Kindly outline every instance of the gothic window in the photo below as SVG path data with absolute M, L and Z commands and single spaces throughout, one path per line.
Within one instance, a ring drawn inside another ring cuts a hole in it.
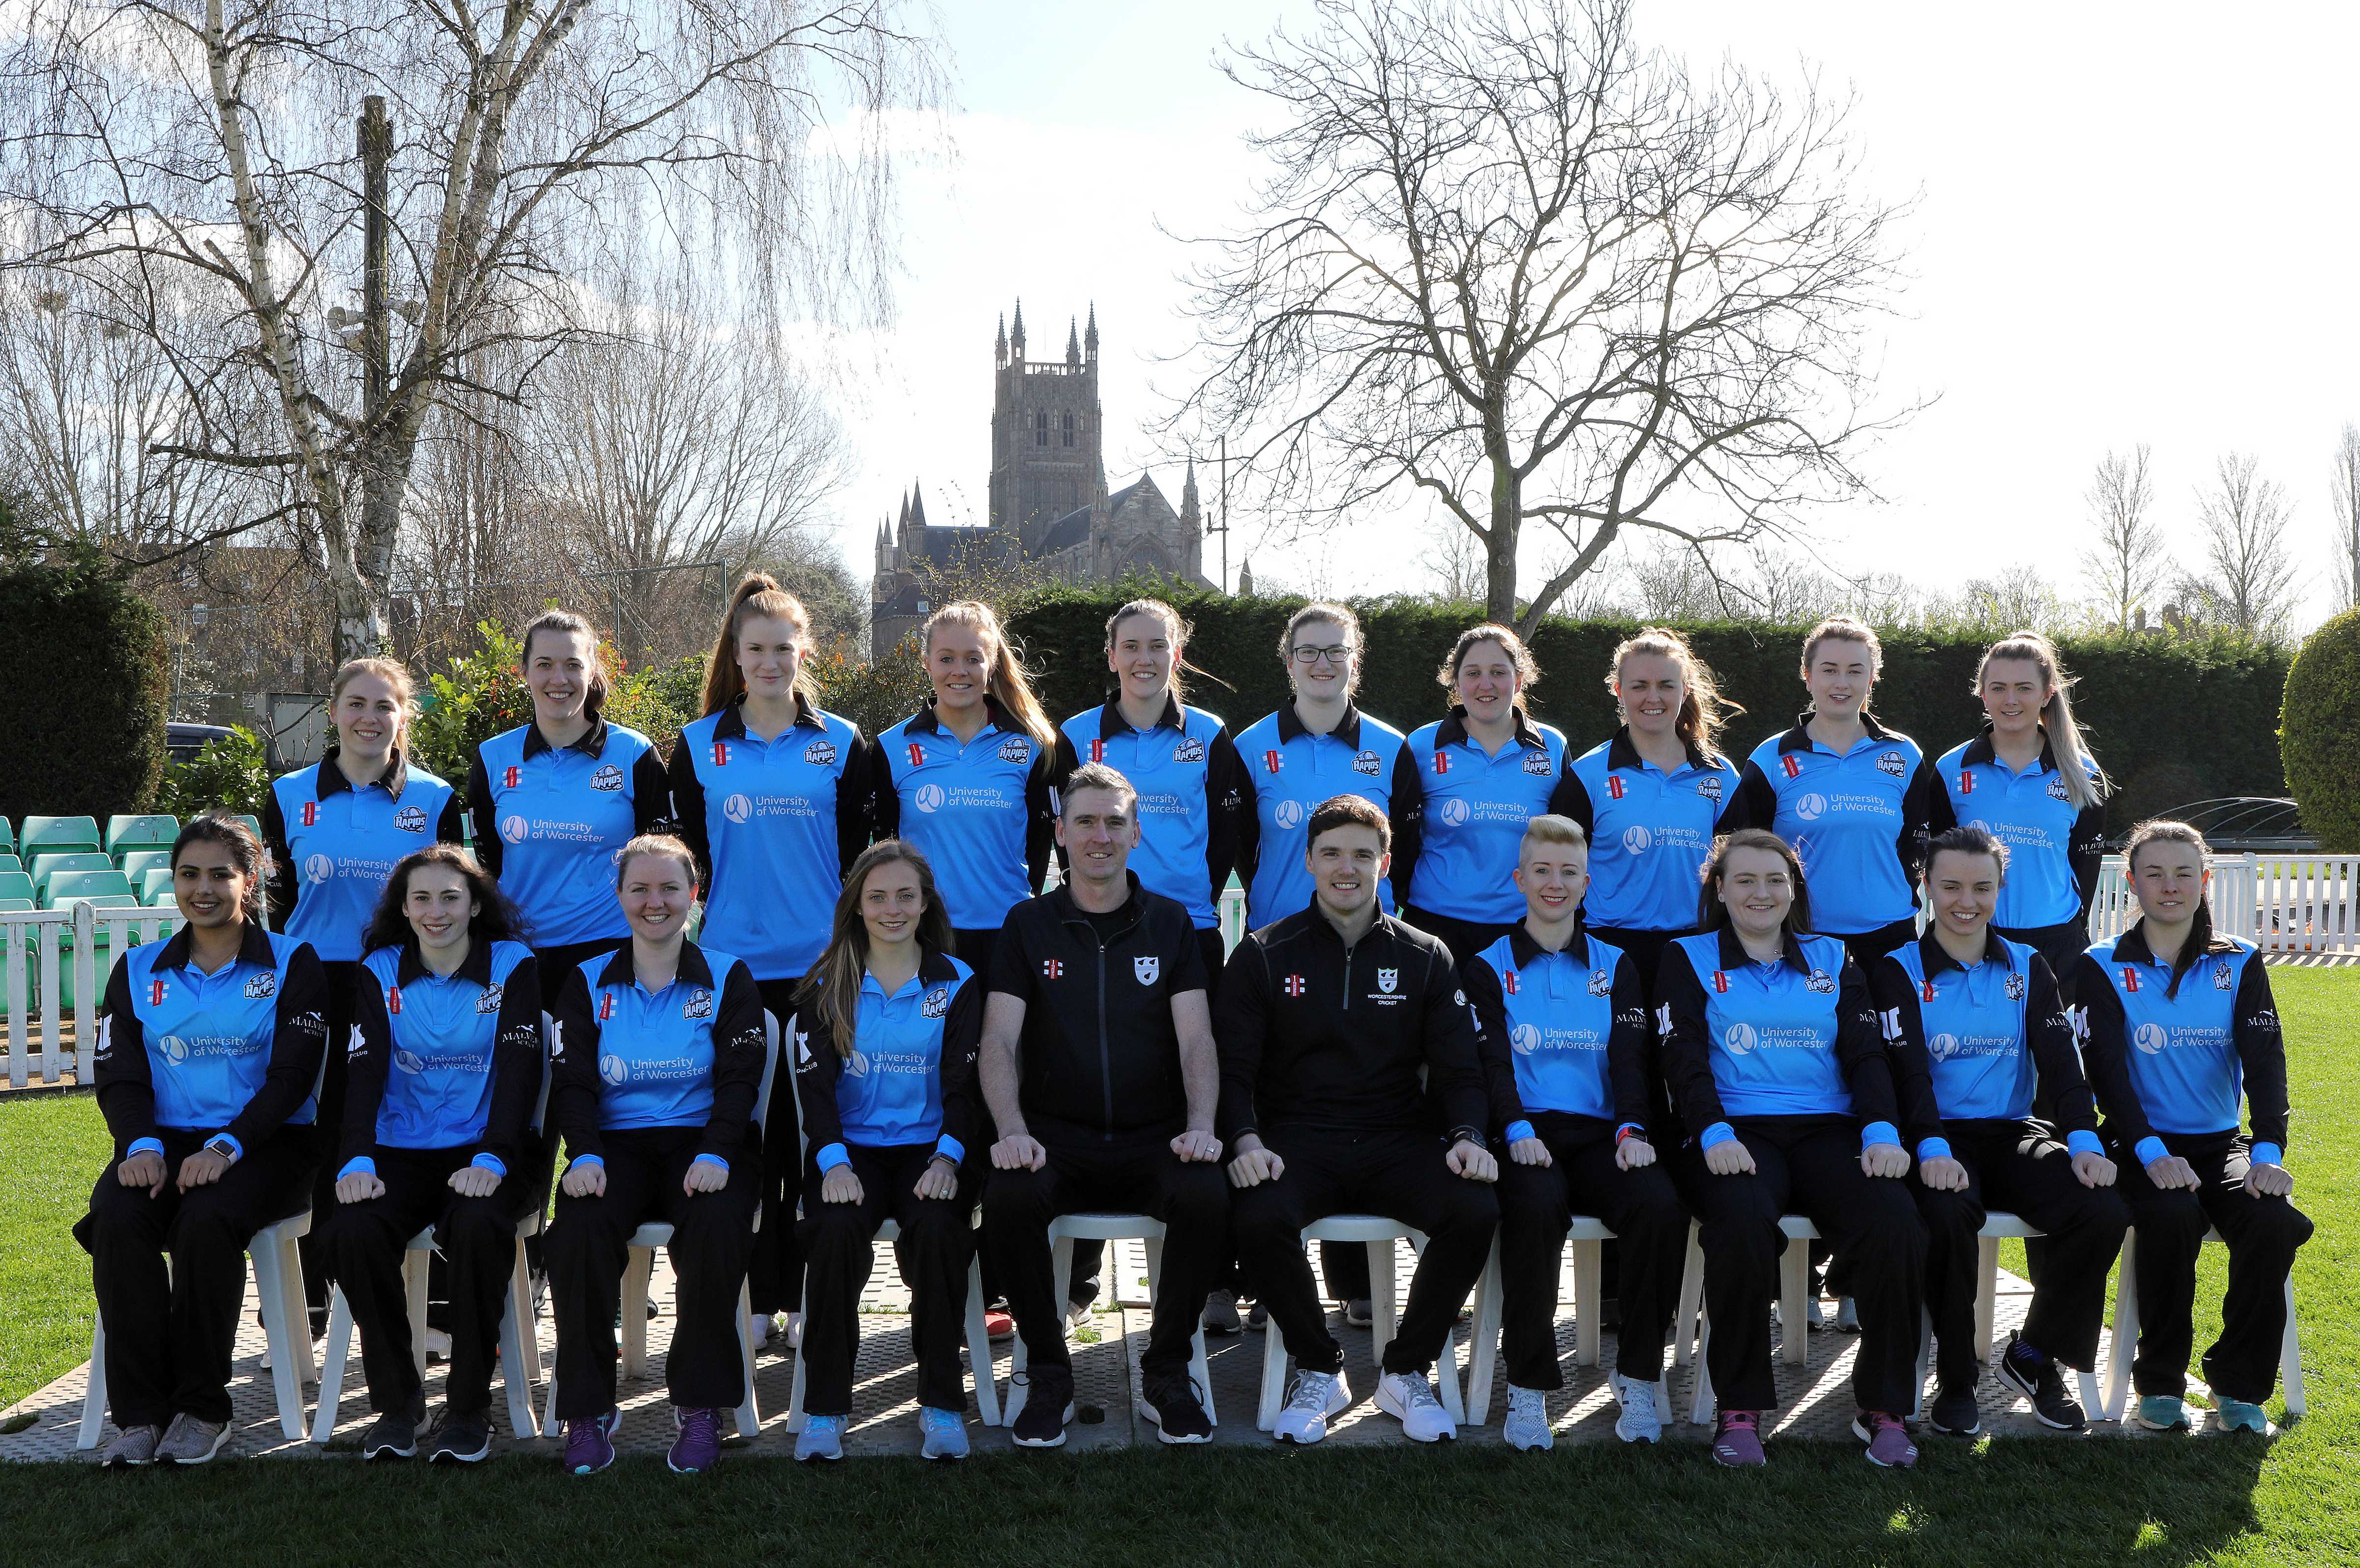
M 1035 411 L 1035 439 L 1036 446 L 1046 447 L 1049 444 L 1048 416 L 1045 410 Z
M 1062 445 L 1070 448 L 1075 444 L 1075 416 L 1071 411 L 1062 414 Z

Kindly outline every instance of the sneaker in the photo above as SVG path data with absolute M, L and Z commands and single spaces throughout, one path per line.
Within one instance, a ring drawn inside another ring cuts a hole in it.
M 1373 1321 L 1372 1304 L 1370 1298 L 1355 1298 L 1347 1302 L 1344 1309 L 1344 1318 L 1347 1325 L 1358 1328 L 1372 1327 Z
M 1242 1326 L 1235 1292 L 1229 1290 L 1216 1290 L 1208 1293 L 1200 1319 L 1201 1327 L 1207 1334 L 1233 1334 L 1240 1332 Z
M 1729 1467 L 1759 1467 L 1766 1463 L 1758 1428 L 1758 1412 L 1750 1410 L 1721 1410 L 1718 1415 L 1711 1452 L 1715 1463 Z
M 429 1464 L 473 1464 L 486 1458 L 491 1436 L 490 1421 L 486 1416 L 458 1417 L 445 1414 L 426 1453 Z
M 101 1453 L 100 1462 L 103 1466 L 111 1468 L 146 1465 L 154 1463 L 165 1429 L 152 1425 L 139 1425 L 120 1431 Z
M 985 1316 L 987 1336 L 989 1341 L 997 1343 L 1011 1340 L 1015 1332 L 1015 1323 L 1011 1313 L 1005 1310 L 989 1310 Z
M 571 1420 L 565 1422 L 563 1464 L 572 1475 L 585 1475 L 600 1472 L 613 1464 L 617 1455 L 611 1440 L 620 1424 L 620 1409 L 613 1408 L 596 1418 Z
M 711 1471 L 720 1458 L 722 1410 L 708 1408 L 675 1409 L 677 1435 L 667 1454 L 667 1465 L 674 1474 L 694 1475 Z
M 1267 1308 L 1262 1301 L 1257 1300 L 1252 1303 L 1250 1310 L 1245 1315 L 1246 1325 L 1250 1330 L 1260 1331 L 1267 1330 Z
M 1616 1436 L 1627 1443 L 1661 1442 L 1663 1428 L 1662 1414 L 1656 1400 L 1656 1384 L 1628 1377 L 1618 1371 L 1612 1375 L 1612 1386 L 1621 1409 L 1615 1427 Z
M 2247 1432 L 2267 1438 L 2278 1435 L 2278 1429 L 2267 1419 L 2267 1412 L 2260 1405 L 2222 1396 L 2215 1392 L 2215 1420 L 2223 1432 Z
M 1273 1424 L 1273 1434 L 1277 1441 L 1304 1444 L 1318 1443 L 1327 1434 L 1327 1418 L 1346 1409 L 1350 1400 L 1338 1374 L 1298 1370 L 1290 1397 Z
M 1512 1384 L 1508 1387 L 1508 1409 L 1502 1427 L 1502 1437 L 1510 1447 L 1520 1452 L 1545 1452 L 1553 1448 L 1553 1434 L 1546 1409 L 1545 1393 L 1541 1390 L 1521 1387 Z
M 183 1466 L 206 1463 L 217 1454 L 226 1440 L 227 1423 L 211 1422 L 183 1412 L 176 1414 L 153 1453 L 155 1462 Z
M 1438 1400 L 1427 1373 L 1386 1373 L 1381 1377 L 1375 1396 L 1376 1407 L 1401 1420 L 1404 1434 L 1415 1442 L 1426 1442 L 1456 1438 L 1457 1425 Z
M 1209 1441 L 1215 1426 L 1204 1409 L 1202 1391 L 1192 1376 L 1183 1374 L 1158 1377 L 1151 1381 L 1143 1379 L 1142 1415 L 1158 1429 L 1159 1441 L 1168 1444 L 1201 1444 Z
M 793 1456 L 797 1462 L 836 1461 L 843 1457 L 841 1439 L 847 1420 L 844 1415 L 825 1415 L 805 1413 L 803 1430 L 798 1435 Z M 926 1412 L 922 1408 L 922 1422 Z
M 1900 1419 L 1886 1412 L 1861 1410 L 1852 1423 L 1853 1434 L 1868 1444 L 1865 1455 L 1871 1464 L 1888 1468 L 1914 1466 L 1918 1452 Z
M 1041 1448 L 1061 1446 L 1066 1440 L 1065 1424 L 1073 1420 L 1075 1412 L 1070 1369 L 1043 1369 L 1021 1375 L 1018 1380 L 1026 1389 L 1026 1396 L 1011 1422 L 1011 1438 L 1016 1446 Z
M 430 1363 L 449 1361 L 452 1353 L 452 1340 L 448 1331 L 429 1327 L 423 1335 L 426 1358 Z
M 1833 1325 L 1838 1332 L 1856 1334 L 1862 1332 L 1854 1298 L 1847 1295 L 1839 1299 Z
M 406 1410 L 380 1413 L 366 1431 L 362 1441 L 361 1453 L 364 1460 L 405 1459 L 414 1456 L 417 1449 L 417 1428 L 424 1417 L 422 1394 Z
M 963 1413 L 944 1409 L 921 1406 L 919 1415 L 922 1436 L 922 1457 L 931 1460 L 959 1460 L 969 1456 L 969 1442 Z
M 1980 1431 L 1980 1412 L 1975 1392 L 1971 1388 L 1944 1388 L 1939 1392 L 1928 1413 L 1928 1419 L 1934 1431 L 1950 1436 L 1971 1437 Z
M 2159 1431 L 2190 1429 L 2191 1420 L 2184 1400 L 2177 1396 L 2139 1396 L 2136 1416 L 2137 1423 L 2147 1430 Z
M 2068 1395 L 2061 1371 L 2055 1360 L 2023 1340 L 2020 1333 L 2012 1333 L 1997 1368 L 2000 1380 L 2028 1399 L 2036 1418 L 2053 1430 L 2081 1432 L 2087 1428 L 2086 1412 L 2079 1402 Z

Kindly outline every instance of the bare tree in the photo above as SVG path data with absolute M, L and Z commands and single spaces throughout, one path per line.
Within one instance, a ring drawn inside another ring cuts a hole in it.
M 2333 464 L 2331 496 L 2335 520 L 2335 566 L 2339 609 L 2360 608 L 2360 426 L 2346 422 L 2341 433 Z
M 1194 308 L 1213 367 L 1172 419 L 1243 436 L 1264 505 L 1303 526 L 1346 515 L 1397 486 L 1429 492 L 1485 546 L 1489 613 L 1530 626 L 1629 529 L 1652 530 L 1699 547 L 1793 532 L 1815 505 L 1867 491 L 1853 461 L 1871 431 L 1866 328 L 1896 280 L 1890 208 L 1856 194 L 1842 110 L 1808 85 L 1795 100 L 1732 67 L 1698 82 L 1674 60 L 1633 44 L 1628 0 L 1320 0 L 1316 30 L 1240 51 L 1224 69 L 1287 119 L 1252 142 L 1272 159 L 1243 230 L 1218 241 L 1196 273 Z M 1519 605 L 1518 544 L 1535 523 L 1568 546 L 1560 565 Z
M 2197 494 L 2206 573 L 2191 585 L 2209 606 L 2212 620 L 2256 638 L 2276 639 L 2287 634 L 2296 603 L 2297 572 L 2286 541 L 2293 514 L 2281 485 L 2257 476 L 2255 457 L 2233 453 L 2217 460 L 2213 486 Z
M 2117 630 L 2130 630 L 2143 608 L 2170 579 L 2171 568 L 2161 530 L 2149 515 L 2153 499 L 2148 445 L 2141 443 L 2125 455 L 2109 451 L 2098 465 L 2085 498 L 2096 532 L 2095 543 L 2082 556 L 2083 576 L 2096 595 L 2100 618 Z
M 929 45 L 901 24 L 901 0 L 656 0 L 617 10 L 589 1 L 316 0 L 299 6 L 233 6 L 228 0 L 22 0 L 0 52 L 0 190 L 16 263 L 64 269 L 107 291 L 105 318 L 159 345 L 192 402 L 193 434 L 160 449 L 180 458 L 286 477 L 334 597 L 339 657 L 382 644 L 388 587 L 412 465 L 432 407 L 462 388 L 512 405 L 526 386 L 470 381 L 486 348 L 501 341 L 553 348 L 583 334 L 571 288 L 604 236 L 601 217 L 650 194 L 680 234 L 743 246 L 743 286 L 758 305 L 869 322 L 881 316 L 890 260 L 889 110 L 936 102 L 938 75 Z M 269 441 L 253 441 L 226 411 L 259 394 L 276 412 Z
M 1429 548 L 1423 559 L 1437 598 L 1449 603 L 1476 603 L 1485 599 L 1487 559 L 1480 542 L 1453 516 L 1445 512 L 1429 523 L 1426 529 Z

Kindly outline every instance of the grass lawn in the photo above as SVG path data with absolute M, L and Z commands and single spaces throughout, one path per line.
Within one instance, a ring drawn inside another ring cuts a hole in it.
M 912 1460 L 862 1461 L 815 1472 L 780 1461 L 736 1461 L 693 1483 L 645 1460 L 578 1482 L 546 1461 L 503 1461 L 464 1475 L 331 1463 L 226 1464 L 187 1474 L 0 1465 L 0 1508 L 32 1563 L 171 1563 L 226 1550 L 241 1563 L 434 1558 L 441 1563 L 678 1563 L 685 1552 L 852 1563 L 1187 1563 L 1794 1564 L 2360 1563 L 2360 1418 L 2353 1399 L 2360 1343 L 2360 971 L 2276 970 L 2292 1054 L 2298 1199 L 2320 1228 L 2297 1266 L 2311 1412 L 2276 1443 L 2160 1439 L 1953 1443 L 1929 1437 L 1916 1473 L 1876 1473 L 1849 1445 L 1776 1443 L 1764 1473 L 1720 1473 L 1696 1444 L 1660 1453 L 1588 1444 L 1536 1458 L 1490 1449 L 1241 1453 L 1158 1450 L 1102 1456 L 1020 1455 L 944 1469 Z M 0 1102 L 0 1398 L 16 1398 L 78 1362 L 87 1346 L 88 1266 L 68 1234 L 105 1145 L 93 1103 L 80 1099 Z M 2216 1326 L 2223 1255 L 2207 1248 L 2199 1292 L 2198 1349 Z

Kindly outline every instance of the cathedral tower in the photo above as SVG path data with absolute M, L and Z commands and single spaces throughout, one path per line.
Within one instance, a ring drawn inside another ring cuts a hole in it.
M 994 529 L 1017 531 L 1029 549 L 1055 520 L 1096 503 L 1105 493 L 1098 373 L 1098 344 L 1093 306 L 1087 334 L 1078 334 L 1071 322 L 1063 356 L 1055 360 L 1028 361 L 1025 353 L 1025 327 L 1020 300 L 1004 350 L 996 342 L 988 524 Z

